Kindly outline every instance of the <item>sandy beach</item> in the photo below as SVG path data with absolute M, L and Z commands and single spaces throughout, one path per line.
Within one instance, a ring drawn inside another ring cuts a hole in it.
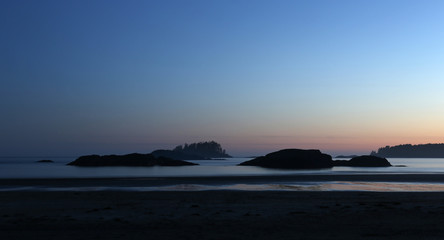
M 144 192 L 128 191 L 4 191 L 0 193 L 0 239 L 394 239 L 441 239 L 444 235 L 444 192 L 371 192 L 349 191 L 166 191 L 148 191 Z M 90 180 L 81 179 L 73 180 L 66 179 L 61 181 L 39 180 L 34 184 L 42 184 L 51 182 L 55 185 L 69 183 L 73 186 L 92 184 Z M 102 183 L 126 185 L 130 179 L 101 179 Z M 34 180 L 8 180 L 2 179 L 0 186 L 5 186 L 15 181 L 17 185 L 29 183 Z M 156 181 L 152 179 L 133 179 L 133 185 Z M 176 183 L 174 179 L 157 179 L 163 183 Z M 249 181 L 260 181 L 249 177 Z M 188 181 L 195 183 L 196 179 Z M 412 179 L 418 179 L 419 175 Z
M 441 239 L 444 235 L 442 225 L 444 218 L 444 193 L 388 193 L 366 192 L 271 192 L 223 191 L 205 191 L 201 192 L 0 192 L 0 239 L 7 239 Z

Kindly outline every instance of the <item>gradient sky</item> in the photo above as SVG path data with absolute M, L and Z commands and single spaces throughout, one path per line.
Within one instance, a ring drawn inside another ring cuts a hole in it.
M 149 152 L 158 148 L 172 148 L 180 144 L 214 139 L 233 155 L 257 155 L 284 148 L 315 148 L 331 154 L 364 154 L 386 145 L 444 142 L 444 1 L 375 0 L 371 1 L 349 0 L 271 1 L 181 1 L 88 1 L 84 0 L 62 1 L 40 1 L 1 0 L 0 5 L 0 156 L 75 156 L 94 153 L 102 154 L 140 152 Z

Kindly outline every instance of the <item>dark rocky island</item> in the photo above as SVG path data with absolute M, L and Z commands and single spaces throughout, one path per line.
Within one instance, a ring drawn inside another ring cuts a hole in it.
M 375 156 L 365 155 L 366 156 L 361 156 L 355 157 L 350 160 L 337 160 L 333 161 L 334 166 L 340 166 L 361 167 L 387 167 L 392 166 L 387 159 Z
M 53 163 L 55 162 L 51 160 L 47 160 L 46 159 L 42 160 L 39 160 L 35 162 L 42 163 Z
M 165 157 L 178 160 L 207 160 L 225 158 L 231 158 L 221 146 L 220 144 L 214 141 L 210 141 L 208 142 L 203 142 L 188 144 L 180 145 L 172 150 L 157 150 L 150 153 L 157 157 Z
M 245 166 L 258 166 L 267 168 L 290 169 L 314 169 L 329 168 L 333 167 L 332 157 L 329 155 L 321 153 L 321 151 L 317 150 L 286 149 L 282 150 L 265 155 L 267 156 L 258 157 L 252 160 L 247 161 L 238 165 Z
M 358 155 L 339 155 L 335 157 L 338 158 L 347 158 L 352 159 L 350 158 L 358 157 Z
M 162 157 L 156 157 L 151 154 L 144 154 L 132 153 L 134 154 L 120 155 L 106 155 L 102 156 L 98 155 L 93 155 L 81 156 L 74 161 L 67 164 L 69 165 L 78 166 L 176 166 L 199 165 L 197 164 L 188 162 L 180 160 L 176 160 L 168 158 Z
M 212 158 L 207 158 L 200 155 L 190 154 L 189 154 L 182 152 L 171 150 L 156 150 L 150 153 L 156 157 L 164 157 L 173 159 L 178 160 L 209 160 Z
M 358 156 L 354 157 L 350 160 L 337 160 L 333 161 L 331 156 L 320 152 L 319 150 L 286 149 L 275 152 L 244 162 L 238 165 L 245 166 L 258 166 L 267 168 L 290 169 L 315 169 L 330 168 L 336 166 L 363 167 L 387 167 L 392 166 L 387 159 L 374 156 Z
M 387 146 L 371 152 L 371 155 L 382 157 L 391 158 L 444 158 L 444 143 L 440 143 L 436 144 L 420 144 L 418 145 L 406 144 L 394 146 Z

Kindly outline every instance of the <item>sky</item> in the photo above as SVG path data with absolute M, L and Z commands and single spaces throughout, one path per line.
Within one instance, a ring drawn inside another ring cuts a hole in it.
M 444 43 L 444 1 L 418 0 L 331 1 L 327 0 L 261 1 L 231 0 L 197 1 L 191 0 L 133 1 L 91 0 L 41 1 L 1 0 L 0 7 L 0 156 L 77 156 L 87 154 L 118 154 L 134 152 L 150 152 L 156 149 L 171 149 L 180 144 L 212 140 L 219 142 L 230 154 L 238 156 L 260 155 L 285 148 L 317 149 L 330 154 L 366 154 L 386 145 L 430 143 L 444 142 Z

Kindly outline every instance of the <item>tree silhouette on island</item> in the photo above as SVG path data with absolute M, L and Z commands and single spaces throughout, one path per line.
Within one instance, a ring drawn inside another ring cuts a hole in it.
M 189 144 L 185 143 L 176 147 L 172 150 L 157 150 L 152 152 L 152 154 L 157 157 L 164 157 L 179 160 L 207 160 L 225 158 L 231 158 L 221 146 L 220 144 L 214 141 L 205 141 L 207 142 L 202 142 Z
M 189 154 L 193 154 L 202 156 L 208 158 L 231 158 L 231 156 L 227 154 L 225 149 L 222 148 L 220 144 L 214 141 L 211 141 L 207 142 L 201 142 L 197 143 L 180 145 L 176 147 L 173 151 L 186 153 Z

